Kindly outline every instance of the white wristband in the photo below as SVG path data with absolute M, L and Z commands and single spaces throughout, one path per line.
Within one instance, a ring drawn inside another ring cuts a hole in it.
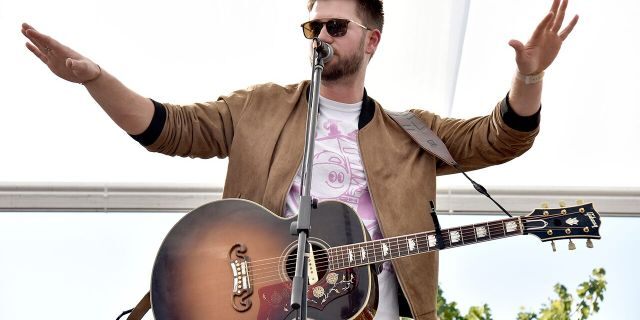
M 522 74 L 518 71 L 516 75 L 516 79 L 523 80 L 527 85 L 532 84 L 538 83 L 538 82 L 542 81 L 542 80 L 544 76 L 544 71 L 539 72 L 541 73 L 529 75 L 524 75 Z

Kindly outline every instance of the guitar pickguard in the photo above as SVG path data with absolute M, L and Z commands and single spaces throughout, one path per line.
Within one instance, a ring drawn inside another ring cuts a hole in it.
M 358 277 L 352 268 L 328 273 L 322 280 L 311 286 L 308 286 L 307 295 L 307 301 L 308 307 L 322 310 L 335 299 L 351 293 L 358 284 Z M 263 287 L 257 291 L 261 301 L 258 319 L 286 319 L 294 310 L 290 307 L 291 287 L 291 282 L 285 282 Z

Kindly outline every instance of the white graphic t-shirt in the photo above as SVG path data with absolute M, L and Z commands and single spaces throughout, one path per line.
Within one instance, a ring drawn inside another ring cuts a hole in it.
M 374 240 L 382 238 L 372 203 L 357 140 L 358 124 L 362 103 L 348 104 L 341 103 L 320 97 L 320 102 L 314 150 L 311 196 L 321 202 L 327 200 L 335 200 L 343 202 L 355 210 Z M 378 275 L 379 287 L 379 303 L 375 319 L 398 319 L 397 284 L 396 278 L 390 263 L 384 263 L 382 272 Z M 301 170 L 300 168 L 287 195 L 285 213 L 286 218 L 298 214 L 301 183 Z

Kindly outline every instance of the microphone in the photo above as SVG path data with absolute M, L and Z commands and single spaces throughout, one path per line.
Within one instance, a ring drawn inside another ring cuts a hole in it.
M 330 61 L 333 56 L 334 51 L 330 44 L 324 42 L 318 38 L 314 38 L 315 48 L 316 51 L 322 59 L 324 63 L 326 63 Z

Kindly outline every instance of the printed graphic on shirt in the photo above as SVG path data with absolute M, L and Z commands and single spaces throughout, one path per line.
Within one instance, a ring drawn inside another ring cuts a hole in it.
M 311 195 L 319 201 L 334 200 L 340 201 L 348 205 L 357 212 L 373 239 L 381 238 L 374 210 L 368 188 L 363 165 L 360 157 L 357 139 L 357 129 L 345 134 L 340 127 L 341 121 L 329 119 L 320 123 L 317 131 L 313 169 Z M 299 172 L 289 193 L 288 203 L 295 203 L 295 208 L 287 208 L 298 210 L 298 206 L 301 181 L 301 176 Z M 287 216 L 291 216 L 295 212 L 287 212 Z

